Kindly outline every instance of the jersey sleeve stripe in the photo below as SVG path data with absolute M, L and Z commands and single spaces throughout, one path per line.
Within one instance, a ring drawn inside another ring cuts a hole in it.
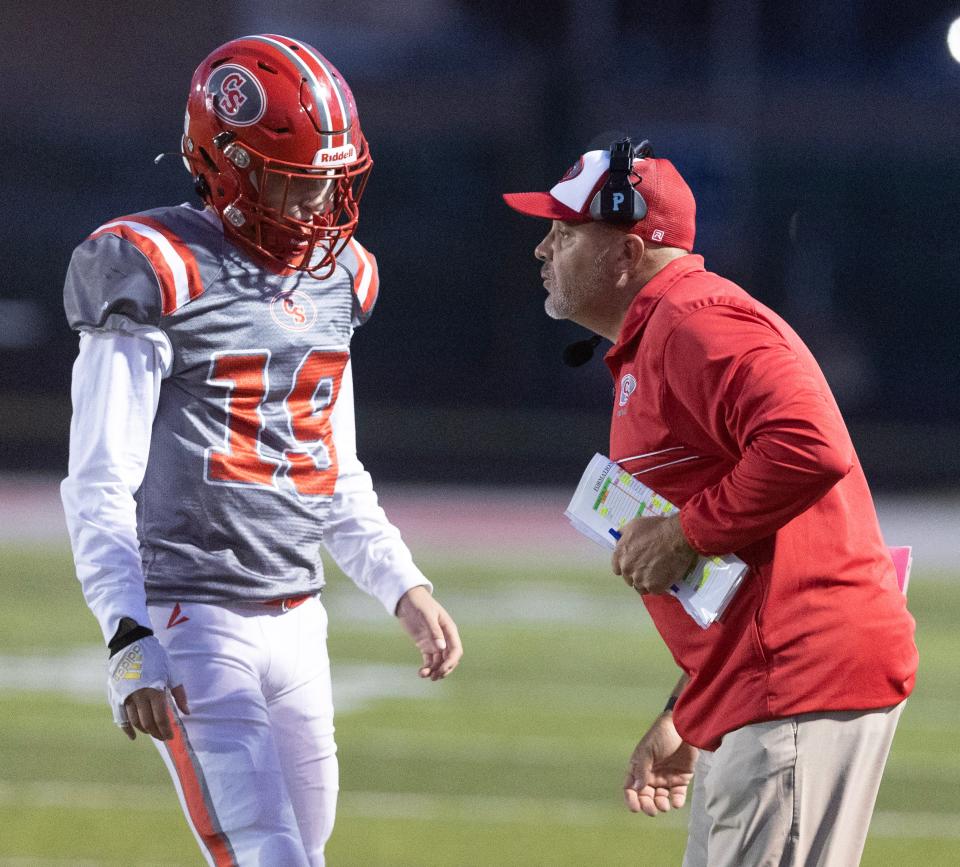
M 166 226 L 153 218 L 142 216 L 127 218 L 153 228 L 165 237 L 183 262 L 187 277 L 188 294 L 191 300 L 202 294 L 204 288 L 195 256 L 188 245 Z
M 128 226 L 114 223 L 105 225 L 90 235 L 91 239 L 107 234 L 114 234 L 130 242 L 145 256 L 155 275 L 161 293 L 161 315 L 168 315 L 176 306 L 176 289 L 174 275 L 156 244 L 149 239 L 141 236 Z
M 203 290 L 196 267 L 196 263 L 190 253 L 193 275 L 188 272 L 187 263 L 165 234 L 145 222 L 141 218 L 115 220 L 99 228 L 91 237 L 95 237 L 107 233 L 115 234 L 134 244 L 147 258 L 155 271 L 160 285 L 162 298 L 162 315 L 169 315 L 187 303 Z
M 376 262 L 360 243 L 351 239 L 350 246 L 356 258 L 357 264 L 357 271 L 354 277 L 354 291 L 363 312 L 367 313 L 372 308 L 377 296 L 379 280 Z
M 238 863 L 232 845 L 222 829 L 213 806 L 209 790 L 200 765 L 189 741 L 182 723 L 169 705 L 167 711 L 174 738 L 163 742 L 178 779 L 179 789 L 195 832 L 209 852 L 215 867 L 237 867 Z

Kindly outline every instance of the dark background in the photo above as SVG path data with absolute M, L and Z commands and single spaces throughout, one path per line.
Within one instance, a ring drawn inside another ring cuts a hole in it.
M 509 212 L 499 197 L 502 191 L 548 189 L 584 149 L 616 130 L 647 138 L 684 173 L 699 202 L 696 253 L 791 321 L 817 355 L 844 411 L 873 486 L 948 489 L 960 483 L 960 332 L 956 318 L 960 256 L 960 67 L 947 50 L 946 35 L 960 3 L 847 0 L 640 3 L 633 0 L 323 2 L 305 3 L 163 3 L 42 3 L 6 5 L 0 24 L 6 50 L 0 59 L 3 281 L 0 290 L 0 470 L 65 473 L 69 418 L 69 374 L 77 343 L 63 319 L 60 290 L 72 247 L 110 217 L 192 198 L 189 178 L 176 157 L 152 164 L 157 152 L 178 149 L 185 97 L 193 69 L 212 48 L 231 38 L 256 32 L 285 32 L 309 42 L 330 58 L 351 83 L 376 164 L 362 204 L 359 238 L 379 257 L 382 285 L 377 312 L 354 340 L 361 456 L 380 480 L 510 482 L 529 469 L 538 483 L 572 483 L 594 449 L 604 451 L 612 384 L 600 357 L 577 371 L 561 365 L 560 350 L 583 330 L 547 319 L 532 249 L 548 225 Z

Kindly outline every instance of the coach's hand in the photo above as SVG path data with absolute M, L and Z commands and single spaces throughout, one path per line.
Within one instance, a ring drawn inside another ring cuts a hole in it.
M 462 646 L 456 625 L 451 617 L 424 586 L 416 586 L 406 592 L 397 605 L 396 614 L 405 629 L 421 652 L 423 664 L 418 673 L 421 678 L 429 678 L 434 681 L 444 678 L 456 668 L 463 654 Z
M 698 750 L 681 740 L 674 726 L 671 712 L 662 713 L 641 740 L 632 754 L 624 786 L 624 800 L 631 812 L 641 812 L 652 817 L 684 805 L 688 786 L 692 778 Z
M 108 697 L 115 722 L 131 740 L 136 738 L 136 729 L 159 740 L 168 740 L 174 737 L 166 692 L 168 687 L 177 706 L 185 715 L 190 713 L 184 686 L 174 677 L 171 663 L 164 649 L 156 637 L 148 636 L 139 639 L 113 655 L 108 662 Z
M 699 556 L 688 542 L 682 531 L 678 513 L 667 517 L 642 517 L 633 519 L 624 526 L 612 556 L 612 568 L 614 573 L 622 576 L 626 584 L 633 587 L 638 593 L 663 594 L 674 584 L 683 579 L 694 566 Z

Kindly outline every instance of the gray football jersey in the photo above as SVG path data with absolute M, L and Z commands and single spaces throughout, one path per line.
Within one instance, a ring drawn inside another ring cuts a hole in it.
M 285 275 L 265 270 L 226 237 L 216 215 L 185 205 L 152 210 L 111 221 L 92 234 L 74 251 L 65 285 L 65 308 L 70 325 L 79 331 L 115 327 L 117 317 L 162 329 L 173 349 L 173 369 L 162 382 L 144 482 L 136 495 L 138 530 L 148 602 L 269 599 L 317 591 L 324 584 L 319 550 L 338 470 L 330 420 L 347 360 L 352 332 L 370 315 L 379 287 L 375 260 L 355 239 L 340 253 L 334 273 L 323 281 L 301 272 Z

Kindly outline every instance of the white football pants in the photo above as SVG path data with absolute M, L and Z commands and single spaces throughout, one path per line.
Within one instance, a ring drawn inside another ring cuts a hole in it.
M 338 790 L 338 776 L 329 663 L 326 646 L 327 615 L 318 597 L 288 611 L 254 602 L 223 605 L 188 603 L 149 606 L 152 628 L 170 656 L 176 675 L 184 684 L 191 713 L 186 715 L 170 710 L 176 736 L 170 742 L 155 741 L 174 781 L 185 815 L 210 866 L 231 867 L 324 865 L 324 846 L 333 828 Z

